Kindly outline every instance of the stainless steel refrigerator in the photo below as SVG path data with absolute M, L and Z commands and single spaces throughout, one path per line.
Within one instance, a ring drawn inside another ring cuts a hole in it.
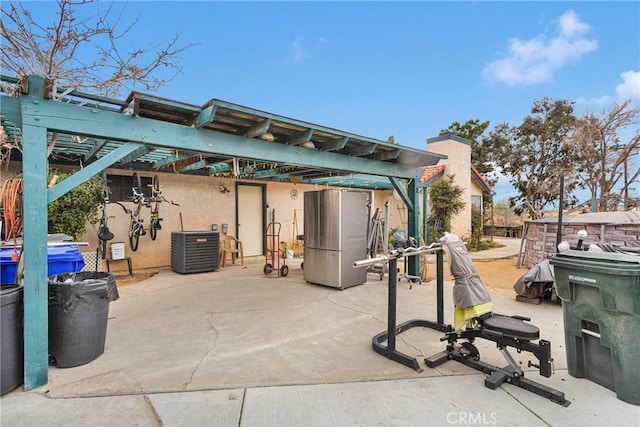
M 304 192 L 304 279 L 308 282 L 342 289 L 366 283 L 366 268 L 353 268 L 354 261 L 366 258 L 366 252 L 369 215 L 369 193 L 362 191 L 329 189 Z

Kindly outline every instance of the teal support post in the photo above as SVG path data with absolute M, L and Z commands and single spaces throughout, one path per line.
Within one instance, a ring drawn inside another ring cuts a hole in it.
M 423 190 L 422 197 L 422 203 L 423 201 L 422 210 L 422 236 L 424 240 L 424 244 L 429 244 L 428 225 L 428 187 L 423 185 L 422 190 Z
M 36 114 L 26 121 L 25 109 L 33 109 L 37 112 L 37 106 L 44 94 L 43 78 L 31 76 L 29 80 L 29 96 L 23 96 L 21 100 L 23 116 L 23 139 L 22 143 L 23 157 L 23 184 L 24 188 L 23 207 L 24 229 L 22 255 L 24 270 L 24 389 L 29 390 L 46 384 L 48 380 L 48 295 L 47 272 L 48 263 L 47 244 L 47 172 L 48 168 L 47 155 L 47 129 L 32 125 L 39 120 Z
M 419 194 L 415 179 L 408 181 L 407 190 L 407 195 L 412 202 L 406 206 L 408 207 L 407 214 L 408 218 L 407 219 L 408 236 L 416 237 L 419 246 L 419 235 L 418 231 L 419 217 L 419 199 L 418 201 Z M 420 257 L 418 256 L 409 257 L 404 259 L 409 261 L 408 268 L 408 274 L 412 276 L 420 276 L 419 271 L 419 265 Z

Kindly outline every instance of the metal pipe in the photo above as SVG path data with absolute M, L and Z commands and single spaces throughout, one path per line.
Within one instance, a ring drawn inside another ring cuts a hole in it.
M 438 243 L 432 243 L 431 245 L 418 247 L 419 248 L 407 248 L 401 251 L 395 250 L 391 251 L 388 255 L 381 255 L 377 257 L 354 261 L 352 266 L 355 268 L 359 268 L 375 264 L 380 262 L 384 263 L 388 262 L 392 259 L 419 255 L 425 253 L 436 253 L 442 251 L 442 244 Z
M 558 250 L 558 245 L 562 242 L 563 220 L 564 194 L 564 176 L 560 176 L 560 181 L 559 206 L 558 209 L 558 220 L 556 236 L 556 253 Z
M 444 311 L 443 296 L 444 274 L 443 275 L 444 267 L 443 269 L 444 252 L 441 250 L 436 252 L 436 280 L 437 302 L 437 325 L 444 325 Z
M 387 350 L 389 354 L 396 351 L 396 321 L 397 303 L 396 299 L 397 289 L 397 259 L 392 257 L 389 261 L 388 284 L 388 324 L 387 333 L 388 341 Z

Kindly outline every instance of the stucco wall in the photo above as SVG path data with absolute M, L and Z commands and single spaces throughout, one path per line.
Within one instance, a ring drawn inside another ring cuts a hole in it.
M 439 164 L 446 164 L 445 175 L 455 175 L 454 182 L 463 189 L 462 199 L 466 205 L 460 213 L 452 218 L 451 228 L 451 232 L 462 237 L 471 235 L 471 195 L 476 193 L 472 193 L 472 182 L 470 166 L 471 164 L 471 147 L 469 141 L 448 134 L 433 138 L 427 139 L 427 148 L 430 152 L 447 155 L 447 159 L 441 160 Z
M 212 224 L 229 224 L 229 233 L 237 236 L 236 223 L 236 182 L 266 185 L 267 222 L 271 221 L 271 213 L 275 208 L 275 221 L 280 223 L 280 241 L 285 241 L 290 249 L 296 241 L 296 234 L 304 234 L 304 192 L 329 188 L 324 186 L 273 182 L 247 181 L 182 174 L 138 171 L 141 176 L 148 177 L 159 174 L 164 196 L 181 206 L 174 206 L 168 203 L 161 203 L 162 230 L 158 231 L 156 240 L 151 240 L 149 234 L 140 237 L 139 246 L 136 252 L 131 251 L 128 239 L 129 215 L 125 213 L 121 207 L 115 204 L 108 205 L 109 229 L 116 237 L 107 243 L 125 242 L 125 256 L 132 257 L 133 269 L 151 269 L 168 267 L 171 263 L 171 232 L 183 230 L 188 231 L 209 231 Z M 406 209 L 398 209 L 402 202 L 392 196 L 393 191 L 372 191 L 372 215 L 378 207 L 384 212 L 385 201 L 390 200 L 390 223 L 392 227 L 406 226 L 406 220 L 399 216 L 403 211 L 406 219 Z M 96 252 L 98 245 L 98 224 L 89 224 L 80 241 L 88 244 L 80 247 L 81 252 Z M 3 169 L 2 181 L 16 176 L 21 170 L 21 163 L 12 162 L 9 169 Z M 107 169 L 107 175 L 131 176 L 132 171 L 117 169 Z M 125 262 L 111 263 L 111 271 L 125 271 L 127 267 Z M 142 216 L 146 227 L 149 223 L 150 209 L 142 207 Z M 224 185 L 231 191 L 227 193 L 220 193 L 220 185 Z M 292 198 L 290 191 L 295 188 L 298 192 L 298 198 Z M 135 206 L 130 202 L 121 202 L 127 207 L 131 209 Z M 57 169 L 66 170 L 74 169 L 56 165 Z M 296 215 L 297 231 L 294 225 L 294 210 Z M 106 271 L 106 263 L 102 261 L 102 270 Z M 111 251 L 108 244 L 107 251 Z

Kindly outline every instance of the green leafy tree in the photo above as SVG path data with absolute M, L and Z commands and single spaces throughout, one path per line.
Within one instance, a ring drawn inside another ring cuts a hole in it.
M 96 175 L 54 201 L 48 205 L 48 233 L 61 233 L 74 237 L 75 240 L 79 240 L 86 229 L 87 222 L 95 224 L 98 220 L 98 208 L 101 197 L 101 192 L 108 189 L 105 184 L 100 175 Z M 49 173 L 49 181 L 56 175 L 58 182 L 62 181 L 72 175 L 72 173 L 67 173 L 52 169 Z
M 471 234 L 469 243 L 471 248 L 478 249 L 482 240 L 484 236 L 484 232 L 483 228 L 485 221 L 485 219 L 481 211 L 477 209 L 472 209 Z
M 445 231 L 451 230 L 451 220 L 453 216 L 461 212 L 465 205 L 464 201 L 462 200 L 463 188 L 454 183 L 455 175 L 447 175 L 447 176 L 434 182 L 429 189 L 429 201 L 431 210 L 427 221 L 428 229 L 428 237 L 429 243 L 434 241 L 443 236 Z
M 511 204 L 518 215 L 526 213 L 533 219 L 541 218 L 550 204 L 557 202 L 559 196 L 561 177 L 568 178 L 565 182 L 566 200 L 570 199 L 576 184 L 574 163 L 575 155 L 570 143 L 570 138 L 574 129 L 576 119 L 573 113 L 573 105 L 565 100 L 554 101 L 548 98 L 534 101 L 530 116 L 526 116 L 520 126 L 512 127 L 505 123 L 500 124 L 491 131 L 486 141 L 503 173 L 507 176 L 519 195 L 511 199 Z

